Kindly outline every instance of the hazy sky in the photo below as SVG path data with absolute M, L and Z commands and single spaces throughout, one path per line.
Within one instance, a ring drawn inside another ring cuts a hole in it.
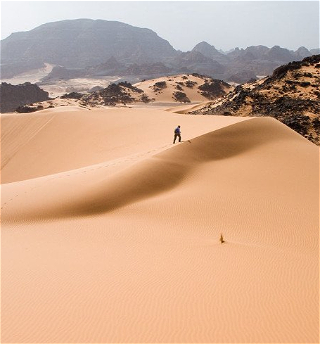
M 149 28 L 165 39 L 176 49 L 184 51 L 191 50 L 198 42 L 207 41 L 218 49 L 227 50 L 236 47 L 245 48 L 252 45 L 264 45 L 270 47 L 277 45 L 294 50 L 301 46 L 309 48 L 319 48 L 319 1 L 255 1 L 1 1 L 1 39 L 5 38 L 13 32 L 30 30 L 44 23 L 67 19 L 86 18 L 119 21 L 135 26 Z

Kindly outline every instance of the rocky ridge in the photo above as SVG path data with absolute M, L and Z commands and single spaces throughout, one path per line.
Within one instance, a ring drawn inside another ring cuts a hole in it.
M 207 104 L 195 110 L 191 110 L 188 114 L 199 115 L 216 115 L 239 116 L 268 116 L 273 117 L 285 124 L 312 142 L 318 145 L 320 144 L 320 55 L 314 55 L 297 62 L 292 62 L 286 65 L 281 66 L 275 70 L 271 76 L 256 82 L 252 82 L 237 86 L 234 90 L 222 98 Z
M 133 82 L 136 80 L 157 78 L 163 76 L 181 74 L 181 73 L 190 74 L 196 73 L 209 76 L 213 78 L 239 84 L 252 80 L 256 80 L 263 76 L 272 74 L 274 69 L 284 64 L 298 59 L 302 59 L 312 54 L 306 48 L 301 47 L 296 51 L 291 51 L 277 46 L 270 48 L 263 46 L 254 46 L 243 49 L 238 48 L 228 53 L 222 53 L 206 42 L 201 42 L 190 51 L 186 52 L 178 52 L 172 57 L 156 62 L 123 62 L 112 56 L 102 63 L 84 68 L 68 68 L 60 66 L 54 67 L 51 73 L 41 80 L 41 85 L 63 79 L 66 80 L 74 78 L 88 78 L 106 76 L 121 76 L 121 80 L 126 80 Z

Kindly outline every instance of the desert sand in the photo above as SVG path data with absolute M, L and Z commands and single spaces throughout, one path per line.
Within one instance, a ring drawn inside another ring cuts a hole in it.
M 1 116 L 2 132 L 2 201 L 2 343 L 166 343 L 319 343 L 319 148 L 275 119 L 184 115 L 160 107 L 112 108 L 87 110 L 74 107 L 62 107 L 29 114 L 9 114 Z M 172 145 L 173 129 L 181 124 L 183 142 Z M 225 241 L 222 245 L 219 240 L 222 233 Z
M 139 82 L 133 85 L 144 91 L 145 94 L 151 99 L 156 102 L 165 102 L 169 103 L 174 101 L 174 92 L 180 91 L 184 93 L 189 98 L 190 102 L 194 103 L 204 102 L 208 102 L 208 98 L 203 96 L 199 86 L 203 86 L 207 81 L 208 83 L 213 82 L 211 78 L 194 74 L 181 74 L 177 75 L 174 75 L 156 78 Z M 221 86 L 221 90 L 225 92 L 229 92 L 234 87 Z M 162 82 L 166 83 L 164 88 L 158 88 L 157 85 Z M 188 88 L 185 83 L 192 83 Z

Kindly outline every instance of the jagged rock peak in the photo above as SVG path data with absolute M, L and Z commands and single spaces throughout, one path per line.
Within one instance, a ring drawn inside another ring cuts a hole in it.
M 225 55 L 223 54 L 219 51 L 212 45 L 204 41 L 203 41 L 199 43 L 191 50 L 194 51 L 199 52 L 205 56 L 211 58 L 217 58 L 215 57 L 225 58 Z

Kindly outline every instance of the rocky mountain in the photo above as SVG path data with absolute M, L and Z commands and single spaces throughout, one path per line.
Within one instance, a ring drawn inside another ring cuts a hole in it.
M 298 59 L 302 59 L 306 57 L 310 57 L 308 56 L 319 54 L 320 52 L 316 53 L 318 52 L 313 53 L 304 47 L 301 47 L 297 49 L 298 50 L 293 53 L 297 56 Z
M 214 75 L 218 75 L 222 74 L 225 70 L 224 66 L 217 61 L 211 58 L 204 55 L 200 52 L 195 50 L 185 53 L 181 53 L 177 56 L 174 59 L 171 63 L 175 69 L 184 69 L 190 71 L 188 72 L 204 74 L 209 76 Z
M 260 45 L 258 46 L 252 46 L 242 49 L 237 48 L 233 51 L 228 53 L 226 57 L 230 58 L 226 62 L 227 67 L 224 77 L 225 80 L 232 81 L 238 83 L 243 83 L 248 81 L 251 79 L 263 76 L 271 75 L 276 68 L 286 63 L 302 59 L 307 56 L 311 56 L 311 54 L 305 47 L 301 47 L 296 51 L 292 51 L 276 46 L 270 48 Z
M 222 66 L 224 70 L 222 74 L 218 74 L 214 69 L 208 75 L 215 77 L 218 77 L 228 82 L 243 83 L 255 78 L 272 74 L 274 69 L 285 63 L 291 62 L 297 60 L 301 60 L 304 58 L 312 55 L 311 51 L 301 46 L 297 51 L 293 51 L 277 46 L 270 48 L 262 45 L 256 46 L 251 46 L 244 49 L 237 48 L 227 53 L 222 53 L 213 46 L 204 41 L 194 47 L 193 51 L 196 51 L 217 62 Z
M 278 46 L 274 46 L 264 55 L 268 61 L 275 62 L 288 62 L 292 61 L 295 57 L 294 54 L 287 49 L 282 48 Z
M 121 63 L 113 57 L 109 59 L 104 63 L 94 66 L 88 67 L 84 69 L 70 69 L 58 66 L 53 68 L 53 69 L 46 77 L 42 79 L 40 85 L 44 85 L 49 83 L 53 83 L 58 80 L 62 79 L 66 80 L 74 78 L 91 78 L 105 76 L 121 76 L 121 80 L 133 82 L 144 79 L 151 79 L 163 76 L 174 75 L 182 73 L 192 74 L 196 73 L 209 76 L 214 75 L 219 78 L 224 75 L 225 67 L 218 62 L 211 59 L 196 51 L 191 51 L 184 53 L 180 53 L 170 60 L 170 62 L 138 63 L 127 64 Z
M 226 63 L 229 59 L 229 57 L 225 54 L 224 54 L 219 51 L 213 46 L 204 41 L 199 43 L 191 50 L 198 52 L 207 57 L 211 59 L 220 63 Z
M 268 47 L 261 45 L 257 45 L 259 46 L 250 46 L 245 49 L 236 48 L 232 51 L 231 51 L 226 55 L 232 59 L 236 59 L 245 61 L 252 60 L 262 60 L 267 53 L 270 49 Z
M 320 145 L 320 54 L 304 58 L 302 61 L 294 62 L 278 67 L 271 76 L 258 81 L 237 86 L 233 91 L 229 93 L 221 99 L 208 103 L 195 110 L 191 110 L 189 114 L 204 115 L 250 116 L 269 116 L 277 119 L 308 139 L 315 144 Z
M 0 88 L 1 101 L 0 104 L 0 112 L 3 113 L 15 111 L 18 107 L 26 105 L 31 103 L 44 101 L 49 99 L 48 92 L 46 92 L 41 89 L 35 84 L 27 83 L 20 85 L 13 85 L 5 83 L 1 83 Z
M 14 33 L 7 38 L 1 41 L 2 77 L 7 78 L 19 72 L 41 67 L 45 62 L 69 68 L 83 68 L 104 63 L 113 56 L 118 61 L 124 63 L 143 63 L 160 62 L 176 55 L 175 49 L 165 40 L 159 37 L 156 33 L 149 29 L 135 27 L 119 22 L 102 20 L 78 19 L 76 20 L 67 20 L 44 24 L 30 31 Z
M 316 48 L 318 49 L 311 49 L 310 51 L 311 55 L 316 55 L 320 54 L 320 48 Z
M 121 76 L 123 80 L 136 80 L 156 78 L 166 75 L 173 75 L 183 73 L 191 74 L 196 73 L 209 76 L 218 79 L 239 84 L 268 75 L 271 75 L 274 70 L 282 64 L 297 60 L 301 60 L 307 56 L 311 56 L 311 52 L 302 46 L 296 51 L 291 51 L 277 46 L 270 48 L 263 46 L 254 46 L 243 49 L 237 48 L 227 54 L 223 54 L 212 46 L 205 42 L 200 42 L 192 51 L 186 52 L 179 52 L 173 57 L 169 58 L 163 62 L 141 63 L 123 63 L 119 61 L 113 56 L 103 63 L 82 69 L 59 67 L 55 67 L 52 71 L 42 82 L 53 81 L 57 79 L 66 79 L 81 77 Z
M 113 21 L 84 19 L 78 19 L 47 23 L 29 31 L 15 33 L 1 41 L 1 67 L 2 79 L 8 79 L 18 74 L 43 67 L 45 63 L 56 66 L 52 73 L 45 78 L 44 83 L 58 78 L 63 79 L 104 76 L 118 76 L 127 81 L 129 76 L 133 76 L 132 80 L 138 80 L 182 73 L 199 73 L 228 82 L 243 83 L 251 79 L 272 74 L 274 69 L 285 63 L 302 59 L 313 54 L 319 53 L 318 48 L 311 51 L 301 46 L 296 52 L 277 46 L 270 48 L 261 45 L 248 47 L 244 49 L 237 48 L 225 53 L 216 49 L 213 45 L 203 41 L 196 45 L 191 51 L 185 52 L 177 51 L 164 39 L 151 30 Z

